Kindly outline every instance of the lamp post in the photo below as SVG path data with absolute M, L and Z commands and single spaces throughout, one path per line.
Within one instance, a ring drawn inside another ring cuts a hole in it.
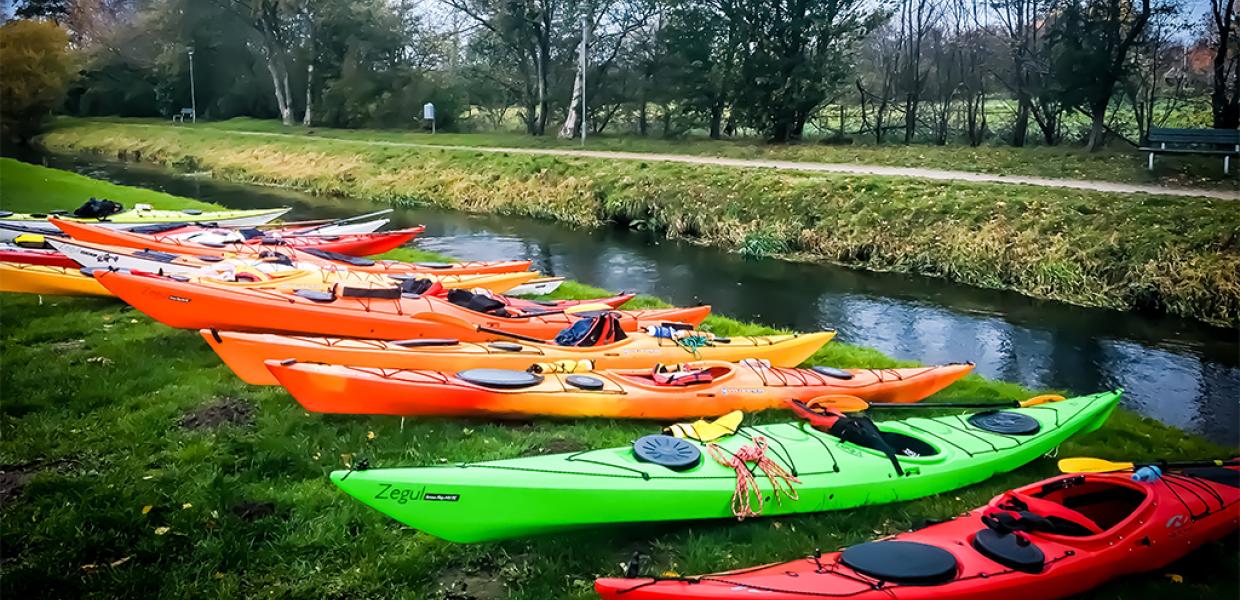
M 194 50 L 191 46 L 188 50 L 189 67 L 191 79 L 191 97 L 192 123 L 196 124 L 196 94 L 194 78 L 194 71 L 193 64 Z

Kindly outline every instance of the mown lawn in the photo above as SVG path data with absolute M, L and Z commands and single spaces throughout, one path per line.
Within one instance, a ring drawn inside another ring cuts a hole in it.
M 879 146 L 867 138 L 855 138 L 852 144 L 832 145 L 813 143 L 774 145 L 751 138 L 713 140 L 698 136 L 673 139 L 607 134 L 588 138 L 585 149 L 714 156 L 724 157 L 930 168 L 1003 175 L 1158 184 L 1235 190 L 1240 183 L 1235 169 L 1229 177 L 1222 174 L 1222 160 L 1214 157 L 1162 155 L 1157 158 L 1154 172 L 1147 170 L 1145 156 L 1131 147 L 1119 145 L 1091 153 L 1076 145 L 1013 147 L 992 142 L 976 148 L 957 144 L 938 146 L 926 143 L 900 144 L 895 138 Z M 581 149 L 580 140 L 562 140 L 554 135 L 532 136 L 509 132 L 441 133 L 394 130 L 285 127 L 277 120 L 236 118 L 224 121 L 203 122 L 193 126 L 200 129 L 276 133 L 351 140 L 401 142 L 438 145 Z M 165 120 L 105 118 L 96 120 L 117 123 L 140 123 L 168 126 Z M 62 124 L 71 124 L 78 119 L 61 118 Z
M 163 327 L 117 301 L 5 295 L 0 296 L 0 525 L 2 529 L 0 595 L 13 598 L 114 597 L 433 598 L 588 598 L 593 577 L 619 573 L 619 564 L 637 550 L 647 556 L 647 572 L 702 572 L 796 557 L 817 548 L 833 548 L 961 512 L 1005 488 L 1053 473 L 1053 461 L 1044 459 L 1006 476 L 954 493 L 918 501 L 833 514 L 776 519 L 614 528 L 551 537 L 467 546 L 451 544 L 411 531 L 335 491 L 326 474 L 366 457 L 374 467 L 488 459 L 625 444 L 658 428 L 655 424 L 603 420 L 503 422 L 311 415 L 280 390 L 247 386 L 233 377 L 195 333 Z M 1105 586 L 1093 598 L 1235 597 L 1240 573 L 1234 544 L 1213 544 L 1168 569 Z M 1102 430 L 1064 445 L 1060 454 L 1128 458 L 1220 456 L 1228 450 L 1122 410 Z M 970 376 L 936 399 L 1023 399 L 1034 391 Z M 877 367 L 897 364 L 872 350 L 831 343 L 811 363 Z M 17 198 L 4 187 L 0 208 L 53 209 L 45 195 Z M 760 333 L 770 329 L 715 316 L 706 325 L 721 334 Z M 557 296 L 587 298 L 603 291 L 570 283 Z M 786 414 L 755 415 L 756 422 L 786 419 Z M 658 305 L 654 298 L 641 298 L 638 306 Z

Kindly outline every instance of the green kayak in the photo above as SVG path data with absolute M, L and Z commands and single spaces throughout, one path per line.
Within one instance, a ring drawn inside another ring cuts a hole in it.
M 713 459 L 701 444 L 689 442 L 701 450 L 701 462 L 681 472 L 636 459 L 633 447 L 434 467 L 337 471 L 330 474 L 333 482 L 355 498 L 413 528 L 453 542 L 482 542 L 591 526 L 644 522 L 731 518 L 737 472 Z M 766 438 L 767 456 L 800 480 L 793 486 L 799 498 L 774 500 L 770 481 L 760 470 L 753 475 L 764 494 L 763 516 L 835 510 L 913 499 L 960 488 L 1019 467 L 1051 451 L 1072 435 L 1100 428 L 1122 397 L 1119 390 L 1018 409 L 891 420 L 877 424 L 898 453 L 914 452 L 921 456 L 899 456 L 904 475 L 898 475 L 888 457 L 879 451 L 842 441 L 801 421 L 749 427 L 718 443 L 730 455 L 760 436 Z

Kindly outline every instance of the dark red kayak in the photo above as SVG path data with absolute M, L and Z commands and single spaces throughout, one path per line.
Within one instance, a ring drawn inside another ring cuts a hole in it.
M 594 587 L 607 600 L 729 599 L 787 600 L 813 598 L 847 598 L 855 600 L 961 599 L 976 600 L 1011 600 L 1061 598 L 1079 594 L 1118 577 L 1162 568 L 1205 543 L 1236 535 L 1240 520 L 1240 473 L 1236 468 L 1210 467 L 1167 472 L 1152 481 L 1134 481 L 1131 472 L 1060 476 L 1001 494 L 986 506 L 949 521 L 831 553 L 730 572 L 682 578 L 600 578 Z

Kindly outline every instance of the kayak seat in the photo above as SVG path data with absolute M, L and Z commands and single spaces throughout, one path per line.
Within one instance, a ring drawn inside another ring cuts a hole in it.
M 990 527 L 1001 531 L 1014 530 L 1040 531 L 1052 534 L 1074 536 L 1088 536 L 1102 533 L 1104 528 L 1089 517 L 1063 503 L 1015 491 L 1008 491 L 996 504 L 997 510 L 988 511 L 983 520 Z
M 845 549 L 840 556 L 839 562 L 863 575 L 886 582 L 907 585 L 923 585 L 928 586 L 944 584 L 954 579 L 957 573 L 958 562 L 952 553 L 942 548 L 923 543 L 893 540 L 868 542 Z
M 454 305 L 473 311 L 485 314 L 504 317 L 508 316 L 504 303 L 500 301 L 481 294 L 477 294 L 461 289 L 450 289 L 446 296 L 447 300 Z
M 531 387 L 540 383 L 544 380 L 543 376 L 526 371 L 486 368 L 466 369 L 455 374 L 457 378 L 469 383 L 484 387 L 503 389 L 517 389 Z
M 1000 532 L 990 528 L 985 528 L 976 533 L 971 544 L 978 553 L 1006 567 L 1028 573 L 1040 573 L 1045 565 L 1045 556 L 1042 550 L 1024 535 L 1011 532 Z
M 939 450 L 930 444 L 922 440 L 912 436 L 900 433 L 883 431 L 880 430 L 883 439 L 894 451 L 898 455 L 908 457 L 926 457 L 938 454 Z
M 333 252 L 315 248 L 302 248 L 301 250 L 313 256 L 323 259 L 336 262 L 342 262 L 354 266 L 373 266 L 376 262 L 366 258 L 356 257 L 336 252 Z

